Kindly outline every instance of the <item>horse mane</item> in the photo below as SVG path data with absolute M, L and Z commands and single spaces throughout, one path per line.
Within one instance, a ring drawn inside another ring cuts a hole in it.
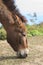
M 27 20 L 20 12 L 17 8 L 15 4 L 15 1 L 13 0 L 2 0 L 5 5 L 6 7 L 7 5 L 7 7 L 13 14 L 15 17 L 15 13 L 22 21 L 23 22 L 25 22 L 23 23 L 27 22 Z

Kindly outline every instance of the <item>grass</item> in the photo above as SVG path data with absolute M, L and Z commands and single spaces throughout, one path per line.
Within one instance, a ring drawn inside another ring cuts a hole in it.
M 28 38 L 30 36 L 37 36 L 35 35 L 39 36 L 37 35 L 43 35 L 43 22 L 42 24 L 36 25 L 31 26 L 27 24 L 26 26 L 27 28 L 27 34 Z
M 0 65 L 43 65 L 43 36 L 32 36 L 34 37 L 29 37 L 28 40 L 29 49 L 28 47 L 29 51 L 30 50 L 27 58 L 23 59 L 17 58 L 16 56 L 16 52 L 14 51 L 13 50 L 7 42 L 6 40 L 2 41 L 1 39 L 0 42 Z
M 0 38 L 1 40 L 5 40 L 6 38 L 6 32 L 3 27 L 2 29 L 1 27 L 0 32 Z
M 38 25 L 33 25 L 31 26 L 27 24 L 26 26 L 27 30 L 27 37 L 37 36 L 41 35 L 39 36 L 43 36 L 43 23 L 42 23 Z M 4 26 L 0 27 L 0 38 L 1 40 L 5 40 L 7 37 L 6 31 L 5 31 L 3 27 Z

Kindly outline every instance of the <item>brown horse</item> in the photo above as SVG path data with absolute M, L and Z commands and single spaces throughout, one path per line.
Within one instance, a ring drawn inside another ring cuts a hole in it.
M 22 16 L 18 10 L 17 11 L 15 4 L 14 6 L 14 1 L 12 0 L 0 0 L 0 21 L 4 27 L 7 33 L 7 40 L 8 42 L 11 46 L 17 53 L 18 56 L 21 57 L 27 57 L 28 51 L 28 45 L 26 35 L 26 31 L 25 22 L 27 21 L 24 16 Z

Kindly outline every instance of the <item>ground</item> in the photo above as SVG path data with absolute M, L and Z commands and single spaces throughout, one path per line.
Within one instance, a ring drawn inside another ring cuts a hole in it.
M 29 37 L 28 40 L 29 49 L 28 47 L 29 50 L 29 53 L 27 58 L 23 59 L 17 58 L 16 56 L 16 52 L 13 51 L 13 50 L 7 42 L 6 40 L 2 41 L 1 39 L 0 42 L 0 65 L 43 65 L 43 36 L 35 36 L 33 37 Z

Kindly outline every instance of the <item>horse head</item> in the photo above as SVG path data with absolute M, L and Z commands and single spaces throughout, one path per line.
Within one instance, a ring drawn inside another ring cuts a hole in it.
M 11 24 L 8 30 L 7 37 L 7 39 L 10 44 L 17 53 L 18 56 L 21 57 L 27 57 L 28 51 L 28 46 L 26 34 L 26 29 L 25 22 L 24 24 L 18 16 L 16 16 L 16 20 L 15 20 L 14 24 Z

